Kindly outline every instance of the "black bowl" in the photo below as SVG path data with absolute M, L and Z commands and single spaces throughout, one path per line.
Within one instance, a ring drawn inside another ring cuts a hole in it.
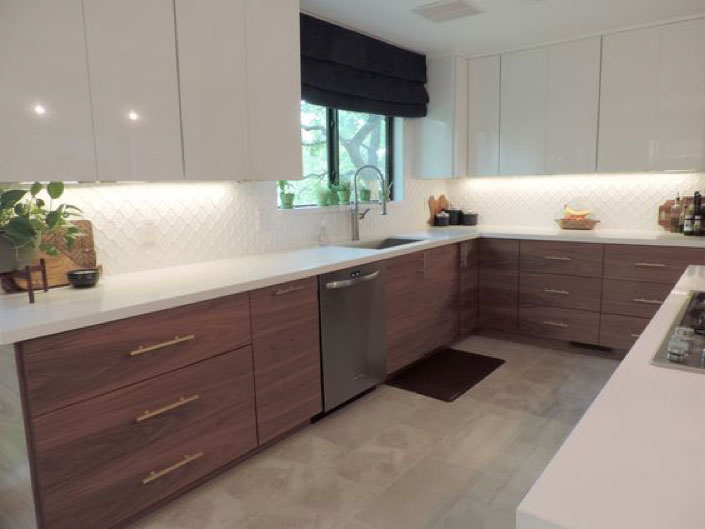
M 100 277 L 100 270 L 96 268 L 89 269 L 81 269 L 69 271 L 67 274 L 68 279 L 71 285 L 75 288 L 90 288 L 96 286 Z

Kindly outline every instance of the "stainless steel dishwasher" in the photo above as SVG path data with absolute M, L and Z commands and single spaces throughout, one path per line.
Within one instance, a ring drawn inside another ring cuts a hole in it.
M 386 374 L 384 269 L 382 264 L 370 264 L 335 272 L 319 276 L 321 336 L 324 408 L 327 412 L 383 382 Z

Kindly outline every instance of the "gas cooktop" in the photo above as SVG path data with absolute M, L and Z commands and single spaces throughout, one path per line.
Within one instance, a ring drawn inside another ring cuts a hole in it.
M 662 346 L 652 360 L 654 365 L 696 372 L 705 374 L 705 292 L 691 291 L 688 297 L 688 301 L 685 305 Z

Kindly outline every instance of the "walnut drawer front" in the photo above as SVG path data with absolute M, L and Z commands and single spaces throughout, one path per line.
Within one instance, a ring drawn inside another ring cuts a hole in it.
M 660 283 L 674 285 L 689 265 L 705 264 L 705 249 L 669 247 L 616 245 L 607 245 L 605 252 L 605 262 L 604 277 L 608 279 L 621 279 Z
M 36 416 L 79 402 L 249 344 L 250 340 L 250 325 L 249 300 L 247 293 L 163 311 L 24 342 L 21 346 L 30 414 Z
M 609 314 L 631 316 L 642 318 L 650 318 L 654 316 L 658 309 L 671 291 L 671 285 L 665 284 L 618 280 L 604 280 L 604 293 L 602 303 L 602 313 Z
M 574 243 L 547 241 L 521 241 L 521 248 L 520 267 L 522 271 L 589 277 L 601 277 L 603 262 L 603 245 L 588 243 Z
M 298 426 L 322 411 L 321 365 L 320 350 L 318 285 L 316 277 L 260 290 L 251 293 L 251 302 L 259 443 L 263 444 Z
M 562 308 L 536 307 L 521 307 L 519 315 L 519 329 L 521 333 L 569 341 L 573 341 L 590 344 L 597 344 L 599 339 L 600 313 Z
M 256 433 L 252 355 L 250 346 L 115 392 L 48 414 L 34 421 L 39 495 L 42 500 L 42 513 L 46 527 L 59 529 L 81 527 L 111 527 L 235 459 L 256 447 Z
M 567 276 L 521 272 L 520 280 L 520 303 L 524 306 L 540 306 L 566 308 L 599 312 L 602 286 L 602 280 L 598 278 L 582 278 Z
M 627 316 L 603 314 L 601 319 L 600 336 L 600 345 L 625 351 L 629 350 L 649 323 L 649 319 Z

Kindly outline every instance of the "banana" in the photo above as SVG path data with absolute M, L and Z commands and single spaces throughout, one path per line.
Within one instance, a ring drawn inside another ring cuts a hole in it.
M 584 218 L 588 216 L 591 212 L 588 210 L 574 210 L 567 205 L 565 205 L 564 210 L 564 214 L 566 218 L 570 217 L 575 218 Z

